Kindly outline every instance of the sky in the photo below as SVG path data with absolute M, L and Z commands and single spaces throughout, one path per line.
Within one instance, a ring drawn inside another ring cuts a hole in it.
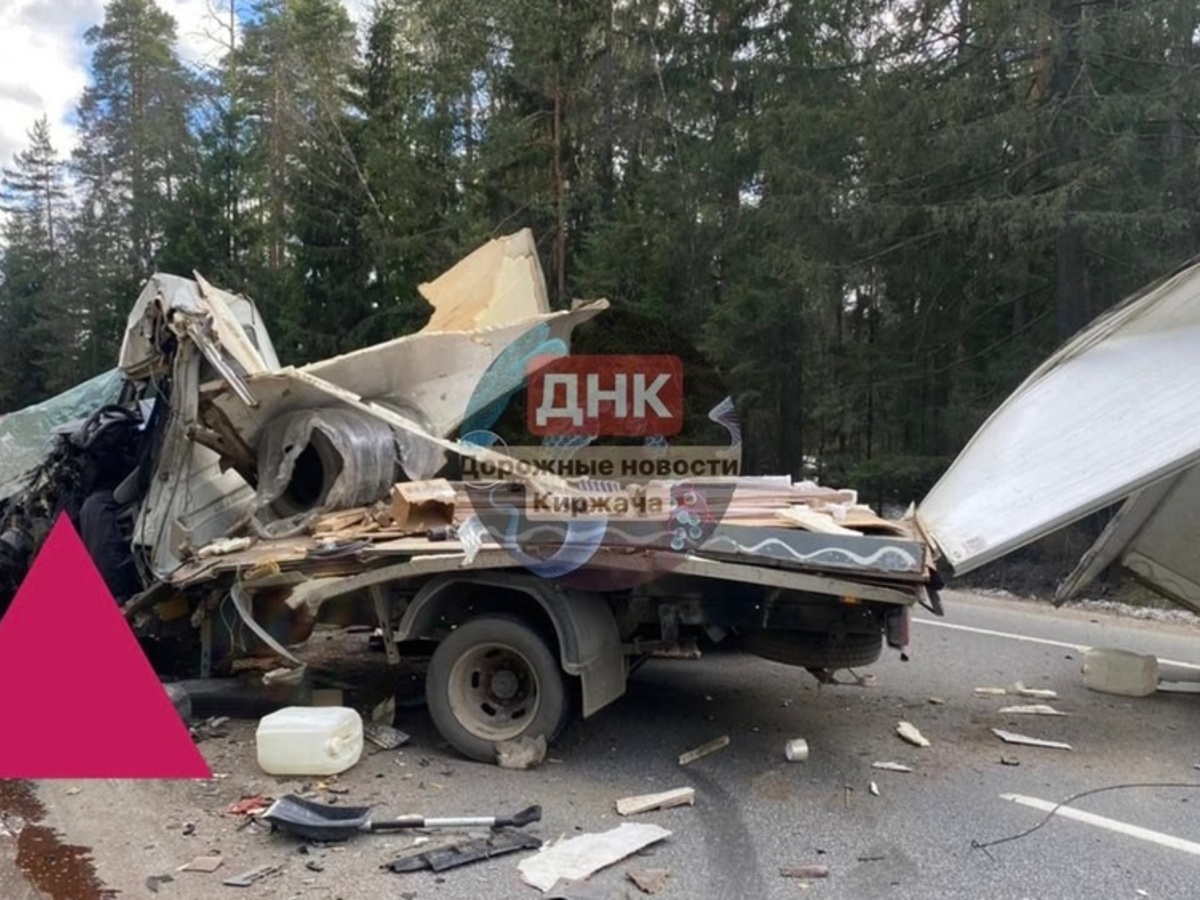
M 49 118 L 52 139 L 61 159 L 68 157 L 77 137 L 71 123 L 77 101 L 87 83 L 90 52 L 82 37 L 90 26 L 102 24 L 105 0 L 0 0 L 0 167 L 11 167 L 14 155 L 28 145 L 28 132 L 43 113 Z M 194 67 L 215 61 L 220 47 L 208 34 L 214 34 L 211 9 L 228 8 L 228 0 L 156 0 L 159 7 L 176 19 L 177 50 L 183 60 Z M 361 23 L 368 0 L 343 0 L 352 18 Z

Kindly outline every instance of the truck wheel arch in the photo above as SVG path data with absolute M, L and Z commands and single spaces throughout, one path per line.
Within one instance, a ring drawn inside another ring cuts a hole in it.
M 503 606 L 513 612 L 513 599 L 527 611 L 539 613 L 534 618 L 549 622 L 553 629 L 561 667 L 568 674 L 580 678 L 582 698 L 582 716 L 589 717 L 624 694 L 626 687 L 626 667 L 616 618 L 606 599 L 596 594 L 564 588 L 549 581 L 516 573 L 482 573 L 445 574 L 426 582 L 409 603 L 396 629 L 397 641 L 427 639 L 442 627 L 459 625 L 473 617 L 495 612 L 496 608 L 483 603 L 474 608 L 457 593 L 468 586 L 473 594 L 489 588 L 504 593 L 511 600 Z

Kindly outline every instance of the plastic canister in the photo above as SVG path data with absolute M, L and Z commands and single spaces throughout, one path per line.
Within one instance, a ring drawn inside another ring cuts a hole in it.
M 346 770 L 359 761 L 363 748 L 363 723 L 358 711 L 345 707 L 295 707 L 283 708 L 260 719 L 256 734 L 258 764 L 267 773 L 277 775 L 334 775 Z

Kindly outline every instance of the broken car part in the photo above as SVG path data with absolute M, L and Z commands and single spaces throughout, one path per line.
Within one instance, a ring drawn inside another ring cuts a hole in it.
M 401 855 L 384 866 L 394 872 L 405 873 L 429 869 L 438 872 L 522 850 L 539 849 L 542 845 L 542 840 L 526 833 L 504 829 L 488 836 L 452 842 L 431 848 L 421 848 Z
M 380 832 L 420 828 L 522 827 L 541 820 L 542 813 L 541 806 L 530 806 L 511 816 L 472 816 L 433 818 L 413 815 L 390 819 L 376 820 L 371 815 L 371 807 L 330 806 L 291 795 L 287 795 L 274 803 L 261 817 L 272 826 L 312 841 L 341 841 L 361 832 Z

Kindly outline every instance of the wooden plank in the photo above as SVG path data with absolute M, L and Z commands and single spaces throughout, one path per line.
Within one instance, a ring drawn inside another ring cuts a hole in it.
M 1072 750 L 1071 745 L 1063 742 L 1044 740 L 1023 735 L 999 729 L 991 728 L 992 732 L 998 737 L 1007 743 L 1029 746 L 1056 749 Z
M 730 739 L 728 735 L 724 735 L 691 750 L 681 754 L 678 760 L 679 765 L 687 765 L 693 762 L 725 747 L 730 743 Z
M 836 523 L 831 515 L 802 506 L 792 506 L 776 511 L 776 516 L 785 521 L 796 524 L 808 531 L 816 533 L 846 535 L 857 535 L 857 533 Z
M 684 805 L 694 805 L 695 791 L 692 787 L 683 787 L 662 792 L 626 797 L 617 800 L 615 804 L 617 813 L 624 816 L 633 815 L 652 810 L 673 808 Z

